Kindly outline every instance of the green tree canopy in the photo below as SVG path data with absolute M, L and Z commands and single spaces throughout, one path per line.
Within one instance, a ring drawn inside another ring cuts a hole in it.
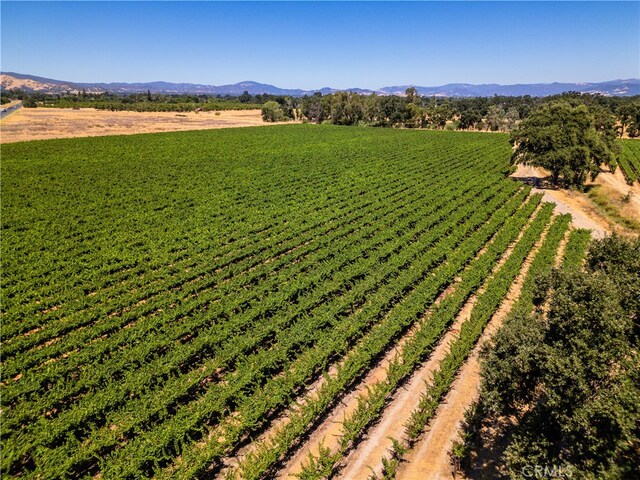
M 556 185 L 561 178 L 565 187 L 583 187 L 588 177 L 595 179 L 599 172 L 602 163 L 614 169 L 617 163 L 618 147 L 610 139 L 615 137 L 615 132 L 609 132 L 610 127 L 602 127 L 606 124 L 600 118 L 596 129 L 596 117 L 584 104 L 572 105 L 569 101 L 560 100 L 542 105 L 531 113 L 511 134 L 511 143 L 515 147 L 512 157 L 513 162 L 545 168 L 551 172 L 552 182 Z
M 263 106 L 261 111 L 263 120 L 267 122 L 272 122 L 283 121 L 286 119 L 283 111 L 279 103 L 274 101 L 267 101 Z
M 476 127 L 482 120 L 482 114 L 478 110 L 474 109 L 468 109 L 462 111 L 459 118 L 459 128 L 464 129 L 468 129 Z
M 539 309 L 535 315 L 519 314 L 508 319 L 483 355 L 480 415 L 486 418 L 515 414 L 519 419 L 504 455 L 513 478 L 519 478 L 524 466 L 567 464 L 574 473 L 573 478 L 602 479 L 634 478 L 640 461 L 640 354 L 638 347 L 640 329 L 640 240 L 629 241 L 619 237 L 611 237 L 592 243 L 584 272 L 556 271 L 540 279 L 536 297 Z
M 626 103 L 619 106 L 617 112 L 621 126 L 619 134 L 622 137 L 625 132 L 631 137 L 636 137 L 640 136 L 640 101 L 636 101 L 633 103 Z
M 415 88 L 416 87 L 410 87 L 405 90 L 405 99 L 406 97 L 408 103 L 419 105 L 420 103 L 420 97 Z
M 253 101 L 253 97 L 249 94 L 249 92 L 245 90 L 242 95 L 239 96 L 238 99 L 241 103 L 249 103 Z

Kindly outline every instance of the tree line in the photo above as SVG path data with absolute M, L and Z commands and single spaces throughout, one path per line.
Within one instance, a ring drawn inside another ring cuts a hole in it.
M 514 148 L 512 162 L 546 168 L 551 172 L 551 182 L 557 186 L 582 188 L 588 178 L 595 179 L 604 163 L 613 172 L 617 167 L 620 150 L 616 137 L 640 137 L 640 97 L 610 97 L 572 92 L 543 98 L 527 96 L 511 97 L 502 96 L 463 98 L 422 97 L 412 86 L 403 95 L 364 95 L 353 92 L 338 92 L 327 95 L 317 94 L 302 97 L 278 96 L 266 94 L 252 95 L 245 91 L 241 96 L 178 95 L 143 93 L 127 94 L 75 92 L 62 95 L 50 95 L 17 91 L 2 91 L 3 99 L 22 98 L 25 108 L 43 106 L 66 108 L 86 107 L 113 110 L 154 111 L 176 111 L 180 112 L 261 108 L 263 120 L 270 122 L 297 120 L 310 123 L 382 127 L 511 132 L 511 142 Z
M 561 101 L 584 104 L 591 114 L 595 115 L 600 122 L 610 123 L 617 136 L 640 137 L 640 96 L 628 97 L 610 97 L 573 92 L 547 97 L 535 97 L 527 96 L 509 97 L 503 96 L 459 98 L 425 97 L 418 95 L 416 89 L 412 87 L 406 90 L 404 96 L 390 95 L 364 95 L 352 92 L 338 92 L 328 95 L 316 94 L 299 98 L 283 97 L 263 107 L 263 116 L 266 121 L 273 121 L 296 118 L 311 123 L 329 123 L 339 125 L 360 125 L 386 127 L 441 129 L 510 132 L 533 111 L 546 104 Z
M 260 109 L 263 104 L 274 99 L 284 104 L 288 101 L 282 97 L 267 94 L 251 95 L 246 91 L 240 95 L 178 94 L 166 94 L 146 92 L 123 94 L 109 92 L 97 93 L 88 92 L 84 89 L 78 92 L 70 91 L 59 94 L 48 94 L 36 92 L 28 92 L 17 89 L 1 91 L 2 104 L 14 99 L 21 99 L 25 108 L 47 107 L 60 108 L 93 108 L 114 111 L 142 111 L 157 112 L 166 111 L 187 112 L 191 111 Z
M 120 94 L 108 92 L 92 93 L 85 90 L 54 95 L 20 90 L 1 90 L 2 104 L 12 99 L 22 99 L 24 107 L 92 108 L 112 110 L 154 111 L 181 111 L 239 109 L 261 109 L 265 121 L 301 120 L 305 122 L 404 128 L 415 128 L 510 132 L 536 109 L 547 103 L 562 100 L 586 105 L 590 112 L 599 117 L 611 116 L 612 126 L 618 136 L 640 137 L 640 96 L 626 97 L 610 97 L 572 92 L 548 97 L 506 96 L 450 98 L 420 96 L 415 88 L 409 87 L 403 96 L 395 95 L 365 95 L 353 92 L 339 92 L 323 95 L 319 92 L 310 96 L 298 97 L 264 94 L 252 95 L 246 91 L 237 96 L 227 95 L 199 95 L 144 93 Z

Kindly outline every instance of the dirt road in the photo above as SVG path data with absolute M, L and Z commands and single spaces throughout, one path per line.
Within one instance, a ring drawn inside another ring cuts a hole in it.
M 543 201 L 556 203 L 556 213 L 569 213 L 573 216 L 572 224 L 577 228 L 591 229 L 593 238 L 601 238 L 611 233 L 611 227 L 607 219 L 597 212 L 596 208 L 583 193 L 565 190 L 545 188 L 540 188 L 537 186 L 533 188 L 532 193 L 543 193 Z M 546 178 L 548 175 L 543 169 L 524 165 L 518 165 L 517 171 L 511 177 L 520 179 L 530 184 L 540 185 L 540 180 Z
M 47 139 L 160 132 L 268 125 L 275 124 L 263 122 L 260 110 L 247 110 L 193 113 L 165 112 L 131 112 L 123 111 L 113 112 L 105 110 L 87 109 L 78 109 L 41 108 L 29 109 L 23 108 L 0 120 L 0 143 Z

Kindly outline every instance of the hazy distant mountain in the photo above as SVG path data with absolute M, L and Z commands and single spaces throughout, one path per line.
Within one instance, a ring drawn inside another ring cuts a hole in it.
M 187 83 L 152 82 L 142 83 L 79 83 L 56 80 L 30 75 L 8 72 L 0 74 L 2 89 L 18 88 L 26 91 L 56 94 L 77 93 L 83 90 L 92 93 L 112 92 L 117 93 L 133 93 L 150 91 L 154 93 L 181 94 L 235 95 L 241 95 L 245 90 L 252 94 L 263 94 L 299 96 L 310 95 L 316 92 L 327 94 L 339 91 L 349 91 L 365 94 L 377 93 L 382 95 L 403 94 L 410 85 L 384 87 L 375 91 L 357 88 L 347 89 L 335 89 L 328 87 L 316 90 L 284 89 L 271 85 L 248 81 L 219 86 Z M 528 95 L 537 97 L 557 94 L 569 91 L 588 93 L 597 93 L 608 96 L 623 96 L 640 95 L 640 79 L 630 79 L 593 83 L 566 83 L 505 85 L 491 84 L 476 85 L 468 84 L 450 84 L 432 87 L 414 86 L 420 95 L 455 97 L 470 97 L 499 95 L 510 96 Z
M 560 94 L 569 91 L 575 91 L 583 93 L 601 94 L 608 96 L 625 96 L 640 95 L 640 79 L 628 79 L 626 80 L 615 80 L 597 83 L 577 83 L 523 84 L 508 85 L 488 84 L 475 85 L 469 84 L 449 84 L 441 86 L 430 87 L 414 86 L 420 95 L 433 96 L 462 97 L 483 97 L 496 95 L 503 96 L 515 96 L 528 95 L 538 97 Z M 379 90 L 387 94 L 402 94 L 410 85 L 400 86 L 385 87 Z
M 173 83 L 158 81 L 154 82 L 134 83 L 81 83 L 55 80 L 47 78 L 10 72 L 0 73 L 2 89 L 21 89 L 28 92 L 37 92 L 53 94 L 77 93 L 84 90 L 88 93 L 101 93 L 105 92 L 120 93 L 137 93 L 150 91 L 154 93 L 181 94 L 231 95 L 236 96 L 246 91 L 253 95 L 262 94 L 300 96 L 317 92 L 324 94 L 334 93 L 339 90 L 327 87 L 317 90 L 307 91 L 300 89 L 284 89 L 272 85 L 249 81 L 241 82 L 234 84 L 221 86 L 185 83 Z M 372 94 L 372 90 L 359 89 L 355 88 L 346 90 L 366 94 Z

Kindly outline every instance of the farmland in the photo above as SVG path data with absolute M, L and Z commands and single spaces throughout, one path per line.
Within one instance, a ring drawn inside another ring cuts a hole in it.
M 631 185 L 636 182 L 640 182 L 640 142 L 636 140 L 623 140 L 620 142 L 621 148 L 621 154 L 619 160 L 619 165 L 627 182 Z
M 569 238 L 564 258 L 579 264 L 588 235 L 571 233 L 568 215 L 558 216 L 523 184 L 508 178 L 510 149 L 506 135 L 305 125 L 53 140 L 8 144 L 2 147 L 2 399 L 3 475 L 27 478 L 141 478 L 201 478 L 205 477 L 272 478 L 287 468 L 312 479 L 336 475 L 373 422 L 383 417 L 389 401 L 433 352 L 466 306 L 471 310 L 434 374 L 407 426 L 399 425 L 397 433 L 417 441 L 483 332 L 518 278 L 523 277 L 522 296 L 514 308 L 527 310 L 532 304 L 534 273 L 548 270 Z M 365 386 L 333 443 L 314 448 L 307 439 L 395 346 L 384 377 Z M 307 458 L 297 467 L 286 464 L 296 450 Z
M 39 108 L 33 109 L 23 108 L 0 121 L 1 134 L 0 143 L 11 143 L 24 141 L 93 136 L 102 136 L 206 129 L 210 129 L 264 125 L 260 110 L 225 111 L 193 113 L 116 111 L 88 109 L 75 110 L 68 108 Z

